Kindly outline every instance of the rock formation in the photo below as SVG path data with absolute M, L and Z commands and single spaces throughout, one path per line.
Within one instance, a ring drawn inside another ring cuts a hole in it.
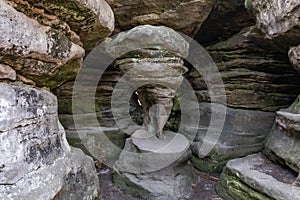
M 210 12 L 213 4 L 212 0 L 197 1 L 193 1 L 189 0 L 188 1 L 170 0 L 162 1 L 156 0 L 150 2 L 146 0 L 138 1 L 140 0 L 133 0 L 129 2 L 125 0 L 107 0 L 108 3 L 112 8 L 114 12 L 116 20 L 116 30 L 121 31 L 128 30 L 136 26 L 148 24 L 153 25 L 164 25 L 174 29 L 190 36 L 195 35 Z
M 188 43 L 180 35 L 170 28 L 160 26 L 158 27 L 146 25 L 144 26 L 139 26 L 125 33 L 121 33 L 107 45 L 106 49 L 108 53 L 117 57 L 122 54 L 115 62 L 114 66 L 124 73 L 122 79 L 115 89 L 119 95 L 118 102 L 119 108 L 114 112 L 117 122 L 127 117 L 128 107 L 126 105 L 131 94 L 137 91 L 143 110 L 143 114 L 144 122 L 142 126 L 131 132 L 126 132 L 132 136 L 126 140 L 125 147 L 114 167 L 115 172 L 114 177 L 115 184 L 132 195 L 140 199 L 185 199 L 189 197 L 191 186 L 191 171 L 190 166 L 186 163 L 190 153 L 188 140 L 182 134 L 163 130 L 165 124 L 171 112 L 173 103 L 172 100 L 175 96 L 176 91 L 179 87 L 183 80 L 182 74 L 186 72 L 187 68 L 183 66 L 183 58 L 188 55 Z
M 0 108 L 1 112 L 0 117 L 1 146 L 0 194 L 0 199 L 95 199 L 99 194 L 98 179 L 96 175 L 92 159 L 84 155 L 81 150 L 72 148 L 67 143 L 64 130 L 58 121 L 56 97 L 49 92 L 21 84 L 14 84 L 0 83 L 1 92 L 0 99 L 1 104 Z
M 265 142 L 264 155 L 260 154 L 255 154 L 242 158 L 229 161 L 223 171 L 218 186 L 218 191 L 220 195 L 226 199 L 299 199 L 300 193 L 298 173 L 299 173 L 299 123 L 299 96 L 294 103 L 289 107 L 276 112 L 275 124 L 267 137 Z M 269 41 L 267 41 L 272 47 L 281 48 L 280 50 L 287 53 L 289 46 L 299 45 L 299 1 L 293 1 L 288 2 L 278 1 L 272 1 L 264 2 L 263 1 L 246 1 L 246 5 L 256 18 L 257 24 L 257 28 L 262 32 Z M 298 70 L 299 60 L 298 48 L 294 47 L 290 49 L 288 54 L 291 62 L 295 69 Z
M 85 51 L 90 51 L 97 43 L 105 38 L 113 31 L 114 23 L 113 13 L 107 3 L 103 1 L 70 1 L 61 3 L 48 1 L 6 1 L 0 0 L 0 85 L 1 90 L 0 99 L 0 139 L 1 143 L 0 186 L 0 199 L 97 199 L 100 194 L 98 179 L 92 158 L 88 157 L 80 150 L 69 146 L 66 139 L 65 131 L 58 119 L 57 98 L 49 91 L 74 78 L 81 66 Z

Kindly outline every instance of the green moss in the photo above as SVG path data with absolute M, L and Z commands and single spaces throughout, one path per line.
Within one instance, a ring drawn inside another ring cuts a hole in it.
M 53 74 L 55 74 L 53 76 L 49 77 L 49 75 L 43 75 L 38 77 L 34 76 L 30 76 L 31 79 L 37 82 L 38 86 L 45 86 L 50 88 L 51 89 L 57 88 L 58 87 L 64 83 L 75 78 L 80 68 L 80 60 L 77 59 L 69 61 L 66 65 L 65 65 L 56 70 Z
M 198 170 L 202 172 L 211 173 L 221 173 L 228 160 L 222 160 L 224 161 L 216 160 L 215 160 L 209 157 L 205 158 L 197 158 L 197 157 L 193 155 L 191 161 L 194 167 Z
M 218 187 L 217 185 L 217 190 L 220 196 L 228 200 L 254 200 L 252 199 L 259 200 L 269 200 L 273 199 L 269 197 L 262 193 L 251 188 L 246 184 L 241 181 L 237 176 L 231 173 L 227 170 L 225 170 L 222 174 L 219 180 Z
M 40 1 L 34 0 L 28 0 L 29 3 L 35 6 L 45 10 L 45 12 L 59 17 L 62 21 L 66 22 L 75 33 L 79 35 L 81 40 L 83 44 L 84 49 L 88 52 L 92 50 L 101 40 L 108 36 L 111 32 L 109 29 L 101 24 L 98 17 L 94 11 L 88 8 L 83 4 L 75 0 L 63 0 L 65 1 L 57 0 L 44 0 Z

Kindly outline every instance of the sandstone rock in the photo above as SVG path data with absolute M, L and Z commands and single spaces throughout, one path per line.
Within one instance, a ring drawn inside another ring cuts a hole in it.
M 300 172 L 300 141 L 299 137 L 300 129 L 299 123 L 300 119 L 300 114 L 291 112 L 284 110 L 280 110 L 282 111 L 277 111 L 276 120 L 275 124 L 267 139 L 266 143 L 265 152 L 268 157 L 272 160 L 288 166 L 297 172 Z M 299 102 L 297 101 L 292 110 L 296 112 L 299 111 Z
M 244 0 L 217 0 L 214 4 L 212 10 L 207 18 L 202 25 L 200 29 L 196 34 L 195 39 L 202 45 L 206 45 L 211 43 L 215 43 L 221 40 L 226 40 L 238 33 L 244 28 L 255 24 L 254 20 L 251 17 L 247 11 L 244 6 Z
M 300 71 L 300 44 L 299 46 L 291 48 L 289 51 L 289 55 L 290 61 L 294 67 L 299 73 Z
M 186 162 L 189 158 L 190 153 L 187 140 L 180 133 L 178 138 L 182 138 L 185 140 L 179 140 L 177 146 L 185 147 L 173 153 L 172 150 L 173 145 L 169 145 L 163 146 L 163 152 L 156 152 L 159 147 L 151 145 L 146 148 L 147 144 L 141 142 L 135 143 L 139 146 L 135 146 L 132 139 L 127 139 L 125 147 L 114 167 L 115 171 L 113 177 L 114 184 L 131 195 L 139 199 L 169 200 L 182 199 L 188 199 L 191 192 L 191 183 L 192 179 L 191 166 L 187 165 Z M 140 147 L 144 151 L 140 153 Z M 175 135 L 175 133 L 170 134 L 170 136 Z M 169 142 L 169 139 L 165 140 Z
M 279 46 L 287 48 L 290 45 L 298 45 L 300 40 L 300 23 L 299 19 L 300 15 L 300 2 L 297 0 L 286 1 L 282 0 L 272 0 L 268 1 L 252 0 L 248 0 L 244 3 L 248 9 L 254 16 L 256 20 L 256 27 L 264 33 L 266 37 L 270 39 L 274 39 L 279 40 L 276 42 Z
M 32 19 L 17 11 L 3 1 L 1 1 L 0 18 L 0 28 L 1 32 L 0 37 L 0 46 L 1 50 L 0 55 L 0 62 L 10 66 L 20 74 L 33 80 L 40 86 L 47 86 L 51 88 L 56 87 L 69 79 L 74 77 L 80 66 L 80 64 L 84 55 L 84 50 L 79 46 L 69 41 L 67 37 L 62 33 L 49 27 L 40 25 L 39 23 Z
M 114 29 L 114 15 L 110 7 L 105 0 L 70 0 L 62 2 L 58 1 L 50 1 L 42 0 L 44 1 L 29 0 L 25 1 L 19 0 L 11 0 L 13 7 L 31 18 L 37 19 L 40 23 L 51 27 L 55 29 L 59 29 L 76 44 L 83 44 L 84 49 L 88 52 L 92 50 L 100 41 L 111 34 Z M 81 38 L 75 38 L 77 34 Z
M 198 170 L 208 172 L 221 172 L 226 162 L 231 159 L 245 156 L 253 153 L 262 151 L 264 144 L 264 140 L 272 127 L 274 119 L 274 114 L 270 112 L 226 108 L 226 117 L 224 127 L 211 127 L 210 124 L 211 120 L 218 120 L 212 118 L 211 104 L 207 103 L 199 103 L 200 113 L 200 122 L 199 127 L 183 127 L 183 134 L 187 135 L 196 128 L 197 134 L 191 146 L 193 154 L 192 161 L 193 164 Z M 209 129 L 211 135 L 217 135 L 217 133 L 221 133 L 220 137 L 211 152 L 207 155 L 202 155 L 199 151 L 202 145 L 211 142 L 206 137 Z M 213 113 L 221 116 L 221 113 L 223 105 L 217 105 L 214 106 L 219 109 Z
M 15 70 L 13 70 L 10 66 L 6 65 L 0 64 L 0 79 L 8 79 L 13 81 L 16 80 L 16 74 Z
M 269 199 L 284 200 L 294 200 L 299 199 L 300 193 L 300 187 L 293 186 L 292 184 L 296 177 L 294 173 L 284 168 L 271 162 L 262 155 L 260 154 L 255 154 L 246 157 L 233 160 L 229 161 L 224 169 L 219 181 L 217 189 L 219 195 L 227 200 L 239 200 L 256 199 L 265 200 Z
M 206 48 L 214 60 L 221 74 L 226 91 L 227 99 L 227 105 L 234 108 L 253 109 L 267 111 L 275 111 L 281 108 L 288 107 L 294 100 L 299 93 L 300 77 L 296 70 L 293 69 L 286 55 L 286 52 L 281 53 L 265 42 L 261 36 L 251 29 L 245 29 L 237 35 L 227 40 L 208 47 Z M 198 72 L 192 70 L 187 78 L 191 81 L 194 88 L 197 93 L 198 97 L 201 101 L 210 101 L 209 95 L 205 83 Z
M 174 54 L 182 58 L 187 57 L 189 50 L 189 44 L 180 34 L 176 32 L 173 29 L 163 26 L 140 25 L 126 32 L 118 34 L 116 38 L 111 41 L 107 43 L 106 48 L 107 53 L 117 58 L 121 56 L 126 53 L 136 50 L 141 49 L 148 49 L 167 50 L 169 54 Z M 143 57 L 148 56 L 146 51 Z M 140 56 L 143 55 L 142 51 Z
M 1 145 L 0 149 L 1 155 L 0 164 L 1 168 L 0 173 L 0 198 L 3 199 L 73 199 L 96 198 L 98 195 L 98 180 L 92 160 L 77 149 L 71 149 L 66 141 L 64 129 L 59 123 L 57 113 L 57 104 L 56 97 L 47 91 L 39 90 L 22 84 L 16 85 L 12 85 L 0 83 L 1 92 L 0 97 L 0 137 Z
M 206 18 L 211 10 L 213 1 L 209 0 L 202 1 L 196 0 L 198 1 L 183 1 L 175 0 L 160 1 L 156 0 L 150 2 L 146 0 L 141 1 L 137 0 L 125 1 L 127 0 L 108 0 L 107 2 L 110 4 L 114 12 L 116 20 L 116 27 L 118 31 L 124 30 L 128 30 L 136 26 L 141 25 L 147 24 L 156 25 L 164 25 L 174 29 L 174 30 L 182 32 L 192 37 L 199 29 L 202 23 Z

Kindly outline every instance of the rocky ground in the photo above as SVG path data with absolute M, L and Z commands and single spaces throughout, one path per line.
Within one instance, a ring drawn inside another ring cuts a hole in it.
M 218 180 L 218 176 L 217 174 L 213 174 L 203 173 L 198 171 L 194 169 L 193 172 L 193 190 L 192 195 L 190 199 L 193 200 L 222 200 L 222 199 L 216 192 L 216 187 Z M 125 194 L 125 192 L 120 190 L 113 185 L 112 176 L 112 170 L 109 168 L 105 166 L 106 167 L 97 168 L 97 173 L 99 178 L 101 195 L 100 199 L 103 200 L 135 200 L 135 198 Z

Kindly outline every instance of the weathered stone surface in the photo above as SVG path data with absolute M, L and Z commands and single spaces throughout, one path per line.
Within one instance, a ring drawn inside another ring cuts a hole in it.
M 296 47 L 293 47 L 290 49 L 288 54 L 289 56 L 290 61 L 296 70 L 300 73 L 300 45 Z
M 16 74 L 15 70 L 13 70 L 10 66 L 6 65 L 0 64 L 0 79 L 5 79 L 12 80 L 12 81 L 16 80 Z
M 12 199 L 26 200 L 30 199 L 45 200 L 63 200 L 68 199 L 72 200 L 83 199 L 97 199 L 99 195 L 98 182 L 93 160 L 89 157 L 83 154 L 81 150 L 72 148 L 70 152 L 66 152 L 64 156 L 57 159 L 53 165 L 45 166 L 27 174 L 19 181 L 12 185 L 0 185 L 0 199 Z
M 247 11 L 244 6 L 244 0 L 218 0 L 214 2 L 213 8 L 206 20 L 203 23 L 200 29 L 196 34 L 195 39 L 202 45 L 206 45 L 211 43 L 215 43 L 221 40 L 226 40 L 241 31 L 243 27 L 244 28 L 256 24 Z
M 218 194 L 222 197 L 227 200 L 245 200 L 252 199 L 267 200 L 271 199 L 282 200 L 294 200 L 299 199 L 300 195 L 300 187 L 292 185 L 293 181 L 296 179 L 296 175 L 293 172 L 274 164 L 262 155 L 260 154 L 255 154 L 246 157 L 233 160 L 229 161 L 226 166 L 219 180 L 219 183 L 217 188 Z
M 17 11 L 3 1 L 1 1 L 0 18 L 0 28 L 1 32 L 0 37 L 0 62 L 10 66 L 20 74 L 33 80 L 40 86 L 47 86 L 51 88 L 55 87 L 75 76 L 84 55 L 84 50 L 79 46 L 73 43 L 62 33 L 49 27 L 41 25 L 36 21 Z
M 226 91 L 227 99 L 227 105 L 234 108 L 253 109 L 267 111 L 275 111 L 281 108 L 287 107 L 292 103 L 299 93 L 300 77 L 296 70 L 293 69 L 288 59 L 286 51 L 282 53 L 273 48 L 261 38 L 262 37 L 253 30 L 245 29 L 237 35 L 227 40 L 206 48 L 214 60 L 221 74 Z M 187 77 L 191 82 L 197 93 L 198 97 L 201 101 L 210 101 L 209 94 L 205 84 L 200 74 L 193 70 Z
M 300 172 L 300 137 L 299 139 L 300 128 L 299 124 L 300 118 L 300 114 L 296 113 L 292 113 L 292 110 L 299 113 L 299 100 L 297 100 L 297 104 L 294 104 L 290 109 L 291 111 L 286 110 L 276 111 L 276 121 L 274 126 L 267 139 L 266 144 L 265 153 L 270 159 L 280 163 L 289 167 L 297 172 Z
M 201 171 L 210 172 L 221 172 L 226 162 L 231 159 L 245 156 L 253 153 L 262 151 L 264 144 L 264 140 L 271 129 L 274 121 L 274 114 L 270 112 L 266 112 L 249 110 L 227 108 L 226 113 L 226 117 L 224 127 L 211 127 L 209 126 L 212 119 L 211 103 L 199 103 L 200 113 L 200 122 L 199 127 L 183 127 L 183 134 L 187 135 L 195 129 L 197 129 L 197 134 L 191 146 L 193 154 L 192 161 L 194 166 Z M 208 133 L 208 130 L 213 131 L 211 134 L 221 133 L 217 143 L 209 154 L 204 156 L 199 151 L 202 145 L 211 142 L 205 138 Z M 217 109 L 214 114 L 221 115 L 222 108 L 224 105 L 216 105 Z
M 0 97 L 0 139 L 1 143 L 0 150 L 0 164 L 1 168 L 0 173 L 0 199 L 63 199 L 68 198 L 72 199 L 96 198 L 98 195 L 98 180 L 92 160 L 77 149 L 71 149 L 66 141 L 64 129 L 59 123 L 57 113 L 57 104 L 56 97 L 47 91 L 39 90 L 32 87 L 21 84 L 17 85 L 11 85 L 4 83 L 0 83 L 1 92 Z M 82 185 L 77 183 L 81 180 Z
M 144 1 L 134 0 L 129 1 L 125 0 L 108 0 L 107 2 L 110 4 L 114 12 L 116 20 L 116 25 L 117 31 L 128 30 L 134 27 L 140 25 L 148 24 L 155 25 L 164 25 L 172 28 L 177 31 L 180 31 L 188 35 L 193 36 L 199 29 L 202 23 L 208 15 L 212 7 L 213 1 L 209 0 L 199 1 L 200 0 L 192 1 L 188 0 L 184 1 L 178 0 L 169 0 L 161 1 L 157 0 L 153 1 L 142 0 Z
M 118 36 L 106 45 L 106 51 L 113 56 L 117 57 L 121 56 L 126 53 L 139 49 L 149 49 L 166 50 L 169 51 L 164 54 L 174 54 L 179 56 L 183 58 L 187 56 L 189 51 L 189 45 L 187 41 L 178 33 L 172 29 L 165 26 L 160 26 L 142 25 L 134 28 L 126 32 L 118 34 Z M 145 57 L 147 56 L 147 51 Z
M 267 39 L 277 39 L 276 44 L 282 47 L 288 48 L 290 44 L 291 45 L 298 45 L 300 40 L 300 19 L 299 21 L 300 13 L 300 2 L 297 0 L 283 1 L 285 0 L 272 0 L 268 1 L 252 0 L 246 0 L 245 5 L 255 18 L 256 20 L 256 25 L 260 31 L 262 31 Z
M 53 28 L 58 29 L 62 32 L 74 43 L 82 45 L 87 52 L 91 51 L 100 41 L 111 34 L 114 29 L 114 15 L 110 7 L 105 0 L 78 0 L 56 1 L 42 0 L 44 1 L 29 0 L 25 1 L 21 0 L 11 0 L 10 2 L 18 11 L 22 12 L 31 18 L 37 19 L 40 23 Z
M 96 94 L 92 93 L 90 89 L 92 86 L 87 83 L 86 87 L 82 91 L 81 96 L 85 98 L 78 102 L 72 102 L 72 95 L 79 95 L 73 92 L 74 81 L 68 82 L 55 90 L 54 92 L 58 97 L 58 107 L 59 117 L 61 122 L 65 128 L 68 141 L 71 145 L 82 149 L 88 154 L 99 160 L 109 162 L 118 159 L 120 153 L 125 144 L 126 134 L 118 127 L 116 125 L 111 109 L 111 98 L 114 86 L 122 74 L 118 71 L 112 68 L 108 68 L 108 70 L 103 73 L 96 89 Z M 100 69 L 91 69 L 90 73 L 86 74 L 89 80 L 97 80 L 101 77 L 97 77 L 95 71 Z M 88 149 L 84 146 L 89 143 L 90 140 L 97 148 L 93 149 Z M 109 139 L 118 149 L 112 149 L 105 139 Z M 74 118 L 81 122 L 75 125 Z M 100 133 L 104 130 L 104 135 Z M 72 105 L 74 103 L 77 105 Z
M 184 148 L 179 151 L 181 152 L 169 152 L 175 147 L 174 144 L 165 146 L 161 149 L 154 145 L 146 145 L 152 142 L 150 140 L 144 144 L 141 138 L 140 142 L 134 141 L 138 146 L 133 144 L 133 139 L 127 139 L 125 147 L 114 167 L 115 172 L 113 178 L 115 184 L 120 188 L 138 199 L 153 199 L 157 200 L 182 199 L 188 199 L 191 191 L 192 178 L 191 167 L 185 163 L 190 158 L 190 153 L 187 140 L 182 135 L 178 137 L 185 140 L 178 140 L 179 144 L 176 145 Z M 145 145 L 151 147 L 146 149 Z M 165 141 L 169 141 L 168 136 Z M 175 136 L 175 133 L 170 134 Z
M 134 197 L 145 200 L 151 199 L 156 200 L 166 200 L 189 199 L 191 192 L 192 177 L 191 168 L 192 166 L 185 165 L 179 166 L 173 168 L 169 168 L 154 172 L 153 173 L 141 174 L 121 173 L 123 174 L 114 173 L 113 178 L 114 184 Z

